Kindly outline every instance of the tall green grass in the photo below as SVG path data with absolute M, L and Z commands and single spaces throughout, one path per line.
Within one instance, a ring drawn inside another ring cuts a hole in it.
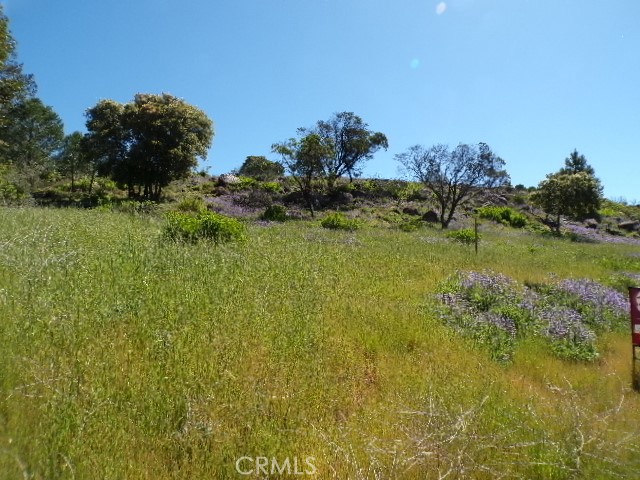
M 449 472 L 451 478 L 632 478 L 640 467 L 639 396 L 630 391 L 630 351 L 626 336 L 612 334 L 605 338 L 600 363 L 587 365 L 559 361 L 533 340 L 518 347 L 513 364 L 501 367 L 475 346 L 451 333 L 425 309 L 438 282 L 456 270 L 490 268 L 522 281 L 542 281 L 550 276 L 605 279 L 617 271 L 640 269 L 632 247 L 574 243 L 520 232 L 485 229 L 478 256 L 470 247 L 447 240 L 439 231 L 422 229 L 409 233 L 379 228 L 345 232 L 322 229 L 317 223 L 300 222 L 249 227 L 247 243 L 183 245 L 161 240 L 162 220 L 151 216 L 72 210 L 0 209 L 0 478 L 66 479 L 97 478 L 159 479 L 180 478 L 241 478 L 234 465 L 239 456 L 314 459 L 318 478 L 439 478 Z

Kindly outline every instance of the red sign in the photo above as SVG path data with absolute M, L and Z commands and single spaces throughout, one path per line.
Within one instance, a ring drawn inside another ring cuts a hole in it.
M 632 342 L 634 346 L 640 346 L 640 288 L 636 288 L 630 287 L 629 292 L 631 307 L 631 315 L 632 337 Z

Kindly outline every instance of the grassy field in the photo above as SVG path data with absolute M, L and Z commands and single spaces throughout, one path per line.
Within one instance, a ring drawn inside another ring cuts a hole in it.
M 286 466 L 291 477 L 354 479 L 405 478 L 528 478 L 561 479 L 636 478 L 640 467 L 640 395 L 631 391 L 630 335 L 610 334 L 600 339 L 601 358 L 592 364 L 560 361 L 533 339 L 519 345 L 513 363 L 502 365 L 490 360 L 486 352 L 444 327 L 428 307 L 438 283 L 457 270 L 493 269 L 521 281 L 543 282 L 551 276 L 606 280 L 619 271 L 640 271 L 637 246 L 577 243 L 486 225 L 477 257 L 471 247 L 449 241 L 435 228 L 407 233 L 385 228 L 365 228 L 352 233 L 323 230 L 317 223 L 299 222 L 249 227 L 247 243 L 221 246 L 171 244 L 160 240 L 161 219 L 110 212 L 0 208 L 0 478 L 51 479 L 183 479 L 263 478 L 262 456 Z

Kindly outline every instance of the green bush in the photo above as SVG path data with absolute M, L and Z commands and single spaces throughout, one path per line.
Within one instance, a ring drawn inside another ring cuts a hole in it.
M 25 194 L 24 190 L 16 183 L 15 183 L 11 177 L 14 173 L 9 165 L 0 165 L 0 200 L 7 202 L 16 201 L 24 198 Z
M 508 207 L 486 206 L 478 209 L 478 213 L 481 218 L 489 219 L 515 228 L 524 228 L 527 224 L 527 218 L 523 214 L 519 213 Z
M 174 241 L 183 241 L 189 243 L 195 243 L 201 240 L 210 240 L 217 244 L 233 241 L 244 241 L 246 237 L 245 227 L 240 221 L 214 212 L 206 211 L 201 211 L 196 214 L 189 212 L 170 211 L 166 215 L 166 223 L 163 229 L 163 236 L 168 239 Z
M 422 223 L 421 219 L 416 219 L 408 220 L 401 222 L 398 226 L 398 227 L 401 231 L 408 232 L 412 232 L 418 230 L 421 226 L 422 228 Z
M 468 228 L 449 232 L 446 235 L 446 237 L 465 244 L 473 244 L 476 240 L 476 232 L 472 229 Z M 478 241 L 481 237 L 478 233 Z
M 283 222 L 287 220 L 287 211 L 283 206 L 279 205 L 272 205 L 267 207 L 265 211 L 261 217 L 264 220 L 272 221 Z
M 260 184 L 260 188 L 265 191 L 271 193 L 282 193 L 282 185 L 278 182 L 263 182 Z
M 137 215 L 153 213 L 157 208 L 157 204 L 148 200 L 143 201 L 129 200 L 125 200 L 118 202 L 114 202 L 108 201 L 103 203 L 103 205 L 110 205 L 109 207 L 105 207 L 104 210 L 125 213 L 133 215 Z
M 182 212 L 194 212 L 196 213 L 201 211 L 206 210 L 206 204 L 201 197 L 193 196 L 183 198 L 176 206 L 176 209 Z
M 355 219 L 350 219 L 346 217 L 343 213 L 339 212 L 328 214 L 321 222 L 322 227 L 330 229 L 336 229 L 347 230 L 352 231 L 358 229 L 361 225 L 359 221 Z
M 368 180 L 364 180 L 356 185 L 357 188 L 364 192 L 373 193 L 378 191 L 381 190 L 381 186 L 379 182 L 374 179 L 366 179 Z

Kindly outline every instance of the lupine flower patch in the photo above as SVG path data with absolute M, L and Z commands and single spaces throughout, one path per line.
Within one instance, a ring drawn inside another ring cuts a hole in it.
M 464 271 L 457 273 L 442 283 L 438 297 L 441 303 L 440 316 L 445 324 L 467 337 L 488 348 L 492 358 L 505 362 L 511 360 L 519 339 L 534 336 L 541 338 L 549 344 L 551 350 L 561 358 L 590 361 L 599 357 L 596 346 L 598 334 L 620 328 L 626 328 L 627 304 L 624 295 L 595 281 L 586 279 L 569 279 L 550 284 L 530 286 L 523 285 L 505 275 L 488 271 Z

